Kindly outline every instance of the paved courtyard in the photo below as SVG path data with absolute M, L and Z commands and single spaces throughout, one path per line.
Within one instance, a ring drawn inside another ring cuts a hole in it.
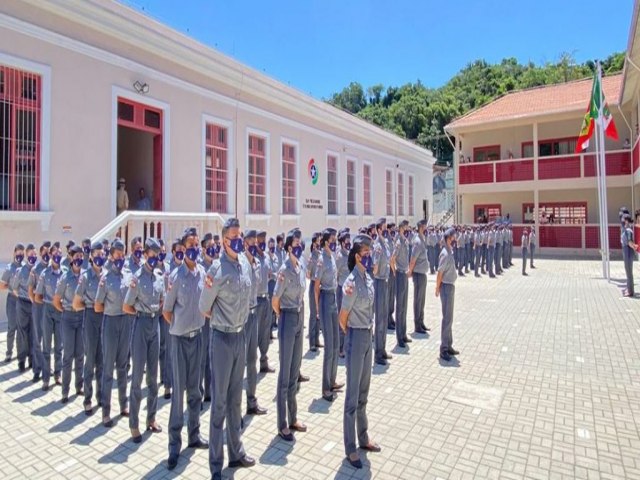
M 389 368 L 374 367 L 368 410 L 371 437 L 381 444 L 383 452 L 362 456 L 366 467 L 358 472 L 345 463 L 342 439 L 343 394 L 331 405 L 320 399 L 321 354 L 305 353 L 301 370 L 312 378 L 302 386 L 298 399 L 300 419 L 308 425 L 309 433 L 297 433 L 295 445 L 287 444 L 276 436 L 275 392 L 276 374 L 261 376 L 257 394 L 263 406 L 269 407 L 269 415 L 247 419 L 243 438 L 247 452 L 259 461 L 253 469 L 223 472 L 229 477 L 259 479 L 523 478 L 640 479 L 640 299 L 622 299 L 620 292 L 623 276 L 622 262 L 613 263 L 611 285 L 600 279 L 601 263 L 596 261 L 540 260 L 528 278 L 521 276 L 516 266 L 496 280 L 467 277 L 458 281 L 455 309 L 454 344 L 461 352 L 458 364 L 441 364 L 437 357 L 439 341 L 439 302 L 434 296 L 434 276 L 429 277 L 426 320 L 432 330 L 430 338 L 414 338 L 407 353 L 394 350 Z M 160 398 L 159 420 L 166 432 L 146 435 L 139 446 L 130 441 L 127 419 L 119 419 L 110 431 L 100 426 L 100 415 L 85 417 L 79 397 L 62 406 L 59 386 L 46 394 L 31 382 L 31 373 L 19 374 L 14 363 L 0 366 L 0 462 L 3 479 L 26 478 L 123 479 L 188 477 L 192 479 L 209 478 L 208 452 L 185 450 L 175 471 L 166 470 L 169 401 Z M 208 436 L 209 410 L 202 414 L 203 433 Z M 270 348 L 272 362 L 277 368 L 277 340 Z M 0 352 L 4 357 L 6 333 L 1 333 Z M 344 366 L 339 367 L 339 379 L 345 379 Z M 411 312 L 408 317 L 409 332 L 413 324 Z M 394 347 L 395 339 L 390 333 L 388 340 Z

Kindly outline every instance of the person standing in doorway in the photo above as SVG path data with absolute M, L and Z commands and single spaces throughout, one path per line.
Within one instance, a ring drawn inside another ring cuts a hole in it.
M 117 213 L 118 215 L 124 211 L 128 210 L 129 206 L 129 199 L 128 194 L 126 190 L 126 183 L 124 178 L 120 178 L 119 180 L 117 194 Z
M 141 187 L 139 190 L 139 196 L 138 200 L 136 204 L 136 209 L 140 211 L 149 211 L 152 209 L 151 206 L 151 201 L 149 198 L 146 194 L 145 189 Z

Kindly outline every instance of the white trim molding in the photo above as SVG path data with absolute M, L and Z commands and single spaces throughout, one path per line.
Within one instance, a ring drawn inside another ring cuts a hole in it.
M 206 212 L 206 129 L 208 124 L 226 128 L 227 134 L 227 211 L 222 214 L 229 215 L 234 212 L 235 202 L 234 203 L 236 185 L 235 180 L 236 166 L 234 124 L 232 120 L 219 117 L 205 113 L 202 113 L 202 141 L 201 145 L 202 153 L 202 160 L 201 164 L 202 172 L 202 179 L 201 184 L 202 194 L 201 207 L 203 212 Z

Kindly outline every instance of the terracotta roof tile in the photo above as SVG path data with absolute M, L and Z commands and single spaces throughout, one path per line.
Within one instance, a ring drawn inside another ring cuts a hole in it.
M 445 127 L 448 130 L 457 128 L 483 124 L 512 119 L 538 116 L 556 112 L 576 111 L 586 109 L 592 86 L 593 79 L 589 78 L 560 84 L 537 87 L 508 93 L 493 101 L 458 118 Z M 609 105 L 618 105 L 623 76 L 622 74 L 617 74 L 603 78 L 603 88 L 606 99 Z

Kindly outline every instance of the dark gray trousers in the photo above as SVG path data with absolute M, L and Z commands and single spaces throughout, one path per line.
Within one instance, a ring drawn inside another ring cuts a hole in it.
M 397 271 L 396 272 L 395 276 L 396 278 L 396 335 L 398 343 L 403 343 L 405 338 L 407 338 L 407 327 L 406 322 L 408 303 L 408 277 L 406 273 Z
M 530 244 L 530 267 L 533 267 L 534 260 L 534 256 L 536 247 L 534 244 Z
M 127 366 L 131 334 L 131 316 L 123 314 L 115 316 L 104 315 L 102 336 L 103 354 L 102 399 L 102 407 L 103 417 L 110 416 L 111 410 L 111 399 L 114 371 L 114 367 L 117 375 L 118 394 L 120 411 L 126 410 L 128 401 L 126 389 L 127 385 Z
M 522 249 L 522 272 L 523 274 L 526 273 L 527 259 L 527 249 L 528 248 L 524 247 Z
M 440 290 L 440 296 L 442 308 L 442 317 L 441 338 L 440 353 L 448 352 L 452 347 L 453 338 L 452 337 L 452 328 L 454 303 L 455 287 L 453 284 L 443 283 L 442 282 Z
M 171 335 L 170 346 L 172 359 L 173 379 L 173 389 L 171 400 L 168 435 L 169 439 L 169 455 L 180 453 L 182 442 L 181 434 L 184 424 L 184 398 L 186 393 L 188 413 L 188 445 L 200 439 L 200 414 L 202 399 L 200 388 L 202 357 L 205 353 L 205 347 L 202 332 L 192 337 Z
M 629 246 L 625 246 L 622 248 L 623 252 L 623 258 L 626 276 L 626 281 L 628 295 L 634 296 L 634 285 L 633 270 L 634 252 Z
M 375 336 L 374 334 L 375 356 L 376 360 L 383 359 L 386 353 L 386 342 L 388 322 L 388 280 L 378 279 L 374 279 L 374 290 L 375 294 L 374 301 L 375 323 Z
M 45 366 L 42 348 L 43 330 L 43 323 L 44 307 L 42 304 L 32 303 L 32 348 L 33 370 L 34 374 L 40 374 Z
M 93 386 L 94 374 L 96 381 L 96 402 L 100 404 L 102 397 L 102 383 L 103 361 L 102 336 L 102 330 L 103 314 L 95 312 L 94 308 L 88 307 L 84 309 L 83 320 L 83 335 L 85 358 L 83 377 L 84 391 L 84 405 L 91 405 L 91 398 L 93 394 Z
M 322 323 L 324 342 L 323 370 L 322 379 L 322 393 L 330 392 L 332 387 L 336 383 L 339 349 L 339 327 L 335 292 L 321 290 L 319 299 L 320 307 L 320 318 Z
M 474 269 L 475 276 L 479 274 L 479 269 L 481 264 L 482 250 L 483 247 L 480 245 L 476 245 L 474 252 L 475 256 Z
M 63 355 L 62 380 L 62 397 L 68 397 L 70 388 L 72 372 L 72 367 L 75 377 L 75 384 L 76 391 L 81 390 L 83 383 L 84 349 L 82 327 L 83 321 L 83 312 L 63 311 L 61 318 L 62 333 L 64 346 Z
M 345 454 L 348 456 L 356 451 L 356 433 L 360 447 L 369 444 L 368 429 L 368 421 L 366 413 L 372 366 L 372 353 L 371 330 L 349 328 L 347 332 L 346 345 L 346 390 L 343 423 Z
M 412 274 L 414 287 L 413 309 L 414 319 L 414 329 L 416 330 L 421 329 L 424 324 L 424 312 L 426 300 L 427 275 L 422 273 L 414 273 Z
M 206 321 L 202 328 L 203 343 L 205 352 L 202 356 L 202 363 L 200 372 L 200 390 L 202 398 L 210 398 L 211 394 L 211 377 L 210 360 L 209 355 L 206 354 L 206 349 L 210 341 L 210 323 Z
M 166 322 L 162 316 L 160 316 L 159 321 L 160 342 L 159 343 L 159 358 L 160 376 L 161 382 L 165 388 L 172 388 L 172 379 L 173 375 L 172 370 L 171 341 L 171 336 L 169 332 L 170 325 Z
M 338 287 L 336 290 L 336 299 L 337 309 L 338 315 L 340 311 L 342 303 L 343 295 L 342 285 L 338 285 Z M 343 331 L 339 327 L 339 353 L 344 353 L 344 347 L 345 335 Z
M 429 265 L 430 265 L 430 273 L 433 274 L 435 273 L 435 264 L 436 266 L 435 259 L 435 255 L 436 251 L 435 246 L 428 246 L 427 249 Z
M 272 316 L 271 314 L 272 310 L 270 301 L 268 297 L 259 297 L 257 301 L 256 313 L 258 333 L 258 347 L 260 354 L 260 367 L 264 368 L 268 367 L 268 351 L 270 343 L 271 335 Z
M 495 272 L 496 274 L 501 272 L 502 270 L 501 266 L 502 250 L 502 245 L 503 244 L 499 243 L 495 245 L 494 258 L 494 266 Z
M 311 280 L 309 287 L 308 293 L 309 305 L 309 331 L 308 335 L 309 339 L 309 343 L 310 349 L 319 345 L 319 321 L 317 317 L 317 306 L 315 301 L 315 297 L 314 286 L 315 282 Z M 326 343 L 326 337 L 325 339 L 325 345 Z
M 210 350 L 212 370 L 212 397 L 210 417 L 210 425 L 209 462 L 211 474 L 222 472 L 224 460 L 223 445 L 224 441 L 223 430 L 225 419 L 227 424 L 226 440 L 229 461 L 235 461 L 240 459 L 246 454 L 241 439 L 242 417 L 241 409 L 242 393 L 242 382 L 245 365 L 245 333 L 225 333 L 213 328 L 211 337 Z
M 13 350 L 17 332 L 17 326 L 16 309 L 17 297 L 12 293 L 8 293 L 6 303 L 6 312 L 8 324 L 7 327 L 7 356 L 11 356 L 13 354 Z
M 291 425 L 295 424 L 297 420 L 297 394 L 298 380 L 302 356 L 303 326 L 303 315 L 296 309 L 282 309 L 278 325 L 279 359 L 280 368 L 278 373 L 277 388 L 277 429 L 281 431 Z
M 490 277 L 491 277 L 495 276 L 493 269 L 494 260 L 495 246 L 488 246 L 487 251 L 487 271 Z
M 53 372 L 55 376 L 59 376 L 62 369 L 62 359 L 63 345 L 61 323 L 61 313 L 55 309 L 52 304 L 47 303 L 44 305 L 43 326 L 43 347 L 44 367 L 42 373 L 43 383 L 48 385 L 51 375 L 51 356 L 52 342 L 54 351 L 54 368 Z
M 159 351 L 159 334 L 158 315 L 138 314 L 134 321 L 131 345 L 132 378 L 131 383 L 129 427 L 133 429 L 139 427 L 139 414 L 142 397 L 142 380 L 146 370 L 147 398 L 147 410 L 146 425 L 154 421 L 156 416 L 158 400 L 158 373 Z
M 16 307 L 17 329 L 17 356 L 19 362 L 24 362 L 31 356 L 32 346 L 32 302 L 28 299 L 18 298 Z
M 396 295 L 396 276 L 394 272 L 390 270 L 388 282 L 388 299 L 387 303 L 388 313 L 388 320 L 387 324 L 394 324 L 395 303 Z
M 253 408 L 257 406 L 258 402 L 256 397 L 257 377 L 257 367 L 256 365 L 258 357 L 258 320 L 255 308 L 251 308 L 249 315 L 244 327 L 246 354 L 246 390 L 247 408 Z

